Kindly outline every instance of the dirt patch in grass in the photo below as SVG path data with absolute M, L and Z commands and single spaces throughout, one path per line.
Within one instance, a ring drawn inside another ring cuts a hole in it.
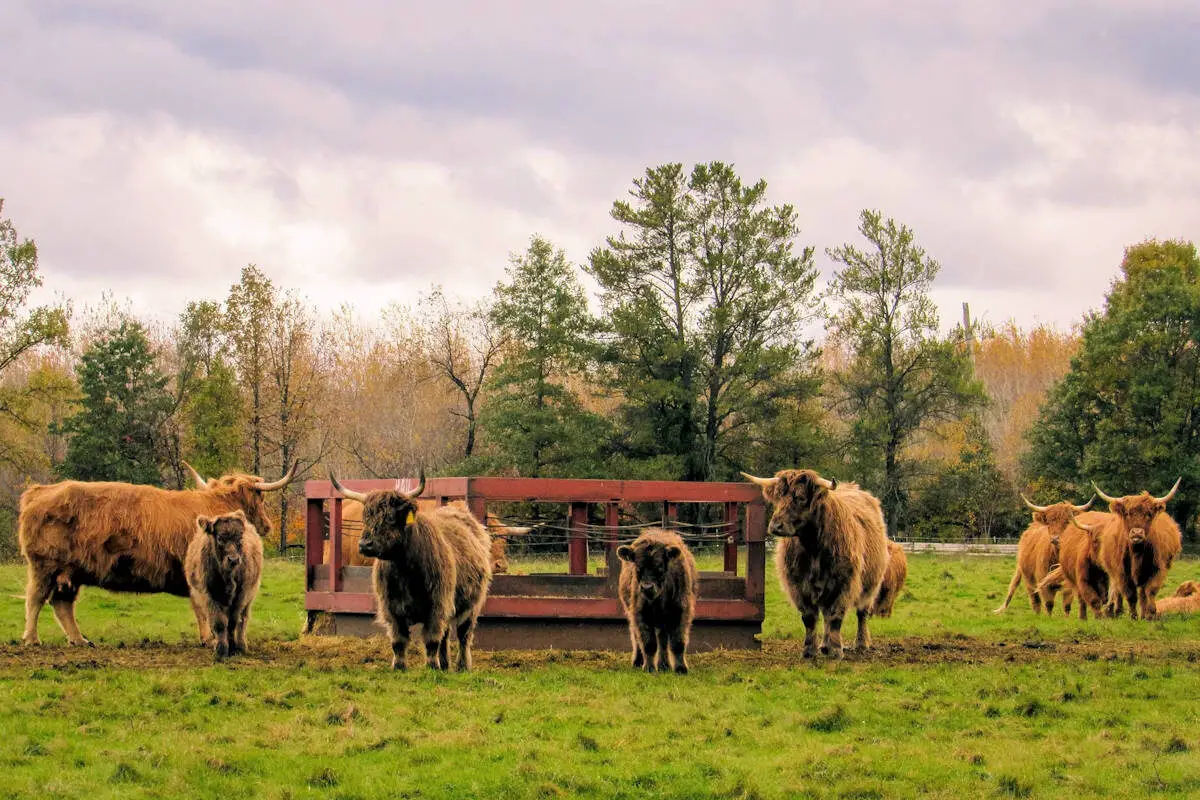
M 1200 658 L 1200 641 L 1169 642 L 1133 641 L 1119 643 L 1086 641 L 1038 642 L 1036 648 L 1023 641 L 1001 642 L 977 639 L 958 634 L 941 637 L 906 637 L 890 640 L 877 638 L 875 648 L 866 655 L 847 652 L 845 662 L 874 665 L 1028 663 L 1047 659 L 1081 661 L 1168 661 L 1196 663 Z M 0 645 L 0 671 L 46 668 L 76 670 L 116 668 L 159 669 L 209 667 L 213 662 L 211 651 L 197 646 L 148 643 L 130 646 L 76 648 L 63 645 L 45 645 L 31 648 L 10 644 Z M 250 669 L 264 666 L 319 669 L 350 669 L 389 670 L 391 653 L 383 638 L 309 636 L 296 641 L 264 641 L 252 646 L 252 652 L 226 662 L 230 669 Z M 591 666 L 598 669 L 628 670 L 628 656 L 625 652 L 599 651 L 544 650 L 540 651 L 475 651 L 476 666 L 481 670 L 524 670 L 555 663 Z M 758 668 L 791 667 L 804 663 L 801 641 L 767 640 L 759 651 L 719 650 L 694 655 L 697 666 Z M 818 657 L 814 665 L 829 661 Z

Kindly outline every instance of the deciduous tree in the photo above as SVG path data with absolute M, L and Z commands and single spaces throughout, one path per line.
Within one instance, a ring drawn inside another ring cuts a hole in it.
M 904 448 L 922 431 L 931 432 L 936 423 L 958 419 L 986 398 L 979 383 L 973 378 L 969 360 L 960 344 L 939 335 L 937 309 L 928 294 L 941 266 L 916 244 L 912 230 L 872 210 L 862 211 L 859 230 L 868 245 L 864 250 L 849 243 L 826 252 L 841 268 L 834 273 L 827 295 L 834 302 L 828 320 L 833 333 L 850 344 L 854 357 L 848 368 L 836 376 L 839 406 L 852 420 L 849 444 L 861 479 L 878 487 L 890 529 L 896 531 L 903 520 L 909 478 L 903 458 Z
M 1104 310 L 1085 319 L 1080 349 L 1064 379 L 1054 388 L 1030 434 L 1032 447 L 1027 463 L 1030 478 L 1056 481 L 1062 491 L 1084 496 L 1093 480 L 1107 492 L 1119 495 L 1147 490 L 1163 495 L 1180 475 L 1184 481 L 1170 511 L 1194 537 L 1200 489 L 1200 263 L 1194 243 L 1179 241 L 1148 241 L 1126 249 L 1119 276 L 1106 296 Z

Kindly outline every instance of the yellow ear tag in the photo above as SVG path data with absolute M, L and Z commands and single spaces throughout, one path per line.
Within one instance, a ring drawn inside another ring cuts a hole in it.
M 412 525 L 415 521 L 415 514 L 413 511 L 409 511 L 405 521 L 405 525 Z

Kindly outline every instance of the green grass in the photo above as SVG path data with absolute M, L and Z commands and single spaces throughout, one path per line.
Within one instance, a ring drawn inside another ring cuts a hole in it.
M 696 654 L 690 676 L 645 676 L 627 668 L 625 654 L 551 653 L 479 653 L 473 674 L 390 673 L 383 640 L 300 639 L 302 567 L 271 561 L 251 626 L 252 655 L 218 667 L 194 646 L 190 608 L 184 599 L 85 592 L 77 616 L 98 649 L 68 650 L 48 608 L 42 620 L 42 650 L 0 645 L 0 797 L 586 797 L 750 798 L 1033 797 L 1188 797 L 1200 794 L 1200 640 L 1200 618 L 1144 622 L 1033 617 L 1021 592 L 1005 615 L 993 616 L 1011 575 L 1011 558 L 911 556 L 909 583 L 892 619 L 871 622 L 882 656 L 869 660 L 803 662 L 793 657 L 803 628 L 769 573 L 764 652 Z M 0 566 L 0 642 L 21 635 L 23 570 Z M 1180 562 L 1167 585 L 1200 576 L 1200 561 Z

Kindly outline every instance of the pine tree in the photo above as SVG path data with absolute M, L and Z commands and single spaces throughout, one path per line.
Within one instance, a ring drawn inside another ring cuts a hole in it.
M 507 272 L 508 281 L 497 284 L 491 319 L 510 345 L 509 353 L 495 371 L 491 383 L 492 396 L 484 415 L 484 430 L 505 463 L 515 465 L 520 474 L 528 477 L 565 476 L 584 477 L 596 472 L 602 422 L 596 415 L 586 412 L 567 381 L 583 374 L 591 347 L 590 336 L 595 325 L 588 312 L 585 294 L 564 252 L 540 237 L 534 236 L 524 256 L 514 256 Z
M 66 456 L 60 470 L 64 477 L 86 480 L 107 480 L 160 485 L 166 468 L 167 444 L 164 427 L 173 412 L 174 402 L 167 389 L 168 378 L 159 371 L 146 331 L 139 322 L 126 320 L 102 335 L 82 356 L 79 371 L 81 398 L 79 412 L 64 422 L 63 431 L 70 436 Z

